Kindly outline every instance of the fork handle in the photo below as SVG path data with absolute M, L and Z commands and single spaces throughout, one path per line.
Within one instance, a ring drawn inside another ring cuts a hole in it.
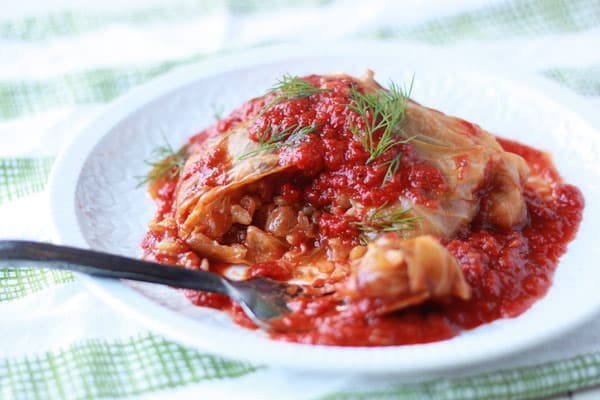
M 198 290 L 229 295 L 227 284 L 224 278 L 213 273 L 176 267 L 90 250 L 39 242 L 11 240 L 1 240 L 0 245 L 0 268 L 44 268 L 74 271 L 105 278 L 125 279 L 169 285 L 174 287 Z

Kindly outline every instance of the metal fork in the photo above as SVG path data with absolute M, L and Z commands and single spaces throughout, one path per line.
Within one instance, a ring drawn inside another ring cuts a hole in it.
M 127 279 L 168 285 L 173 287 L 191 289 L 226 295 L 239 302 L 245 312 L 259 327 L 269 330 L 282 330 L 281 324 L 274 324 L 281 317 L 290 312 L 286 302 L 301 294 L 305 290 L 302 286 L 281 282 L 266 278 L 257 278 L 241 281 L 234 281 L 213 273 L 171 266 L 90 250 L 38 242 L 22 241 L 0 241 L 0 268 L 40 268 L 68 270 L 106 278 Z

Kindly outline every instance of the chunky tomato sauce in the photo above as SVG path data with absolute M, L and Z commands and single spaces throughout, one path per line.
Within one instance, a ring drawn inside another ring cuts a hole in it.
M 366 298 L 341 303 L 336 298 L 296 299 L 290 305 L 294 312 L 280 321 L 282 325 L 293 327 L 295 331 L 271 334 L 276 339 L 304 343 L 349 346 L 381 346 L 432 342 L 450 338 L 463 331 L 500 318 L 516 317 L 547 292 L 560 256 L 574 237 L 581 219 L 584 201 L 579 189 L 563 182 L 548 156 L 540 151 L 516 142 L 497 138 L 504 150 L 521 155 L 530 167 L 531 176 L 546 180 L 545 191 L 532 183 L 526 183 L 524 191 L 529 219 L 520 227 L 504 230 L 488 225 L 482 217 L 487 205 L 482 201 L 479 215 L 450 239 L 441 239 L 442 243 L 458 261 L 472 292 L 469 301 L 452 298 L 423 304 L 384 315 L 369 312 L 380 307 L 376 299 Z M 303 78 L 312 84 L 331 89 L 311 96 L 277 104 L 260 113 L 273 95 L 251 100 L 209 129 L 191 138 L 189 146 L 199 146 L 206 138 L 220 134 L 250 117 L 258 116 L 249 131 L 250 139 L 257 141 L 268 125 L 309 125 L 318 127 L 316 134 L 308 135 L 299 145 L 278 150 L 280 163 L 294 166 L 294 173 L 274 182 L 275 192 L 287 201 L 304 203 L 324 210 L 318 222 L 319 235 L 313 246 L 336 237 L 357 246 L 359 233 L 356 223 L 343 215 L 344 205 L 353 199 L 371 207 L 383 206 L 403 195 L 419 205 L 436 208 L 437 195 L 449 189 L 442 171 L 418 159 L 408 144 L 400 144 L 376 163 L 367 163 L 369 155 L 351 130 L 352 125 L 360 127 L 363 121 L 347 106 L 351 80 L 326 78 L 315 75 Z M 173 227 L 151 230 L 142 243 L 146 258 L 190 268 L 203 268 L 201 260 L 177 234 Z M 238 305 L 221 295 L 190 291 L 185 291 L 188 298 L 195 304 L 228 311 L 236 322 L 246 327 L 254 327 Z M 172 218 L 175 212 L 176 181 L 164 179 L 150 187 L 158 208 L 156 221 Z M 261 262 L 249 268 L 248 277 L 266 276 L 284 281 L 295 276 L 291 265 L 274 262 Z M 206 182 L 217 182 L 223 175 L 222 157 L 218 154 L 211 154 L 187 173 L 202 174 Z M 398 172 L 384 183 L 386 169 L 381 166 L 398 152 L 402 152 Z M 459 175 L 470 160 L 459 155 L 455 161 Z M 170 238 L 170 252 L 164 252 L 159 243 L 166 238 Z M 210 270 L 217 271 L 219 266 L 211 265 Z M 473 126 L 464 120 L 465 126 Z

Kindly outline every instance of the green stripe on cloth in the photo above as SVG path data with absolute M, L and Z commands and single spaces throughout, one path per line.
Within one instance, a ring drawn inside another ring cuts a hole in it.
M 0 119 L 8 119 L 31 113 L 43 111 L 59 106 L 92 103 L 104 103 L 110 101 L 134 87 L 150 80 L 177 67 L 193 63 L 209 57 L 208 55 L 196 55 L 189 57 L 145 66 L 115 69 L 106 68 L 71 74 L 45 80 L 12 82 L 0 82 Z M 593 67 L 570 69 L 555 69 L 544 71 L 544 75 L 570 87 L 579 93 L 589 95 L 600 95 L 600 66 Z M 0 158 L 0 203 L 11 193 L 3 193 L 2 176 L 4 168 Z
M 214 380 L 240 377 L 255 371 L 260 368 L 246 363 L 227 360 L 190 349 L 151 334 L 147 334 L 122 341 L 88 340 L 80 344 L 74 344 L 65 349 L 20 359 L 7 359 L 0 362 L 0 398 L 16 400 L 38 400 L 52 399 L 84 400 L 123 397 L 153 392 L 163 389 L 180 387 L 188 384 Z
M 45 158 L 0 158 L 0 204 L 11 200 L 38 192 L 44 189 L 53 160 L 50 156 Z M 73 281 L 74 277 L 70 272 L 33 269 L 22 269 L 6 268 L 0 270 L 0 302 L 14 300 L 25 296 L 31 293 L 39 291 L 49 286 Z
M 44 189 L 53 160 L 53 158 L 0 158 L 0 204 L 7 201 L 41 191 Z
M 331 2 L 327 0 L 269 0 L 265 1 L 253 0 L 229 0 L 220 2 L 209 0 L 199 1 L 174 1 L 168 2 L 168 6 L 156 6 L 144 9 L 92 13 L 81 11 L 71 11 L 55 12 L 49 15 L 28 17 L 15 20 L 8 20 L 0 21 L 0 39 L 28 41 L 41 41 L 103 29 L 113 25 L 120 25 L 125 24 L 134 25 L 171 22 L 179 20 L 187 20 L 203 16 L 217 10 L 221 10 L 234 14 L 242 14 L 253 13 L 263 10 L 270 10 L 282 7 L 304 5 L 316 5 Z
M 395 27 L 391 26 L 375 31 L 374 36 L 381 38 L 407 38 L 438 45 L 454 44 L 466 40 L 500 39 L 566 32 L 576 32 L 600 26 L 600 1 L 596 0 L 514 0 L 444 18 L 437 19 L 416 25 L 403 27 Z
M 543 74 L 547 77 L 552 79 L 574 90 L 581 95 L 590 96 L 596 96 L 600 95 L 600 65 L 594 65 L 594 66 L 571 68 L 557 68 L 544 71 Z
M 5 269 L 0 269 L 0 302 L 18 299 L 24 297 L 29 294 L 39 291 L 53 285 L 71 282 L 74 280 L 74 275 L 70 272 L 54 270 L 5 268 Z
M 61 106 L 77 104 L 100 103 L 107 102 L 126 92 L 133 87 L 145 82 L 178 66 L 189 64 L 204 59 L 207 55 L 195 55 L 186 58 L 158 63 L 147 66 L 124 68 L 101 68 L 79 73 L 67 74 L 60 77 L 36 81 L 0 82 L 0 119 L 15 118 L 24 114 L 38 112 Z
M 410 37 L 432 43 L 441 44 L 460 41 L 466 39 L 484 39 L 566 31 L 574 31 L 600 25 L 600 2 L 589 0 L 528 0 L 505 3 L 478 10 L 421 24 L 417 26 L 393 28 L 379 31 L 378 35 L 384 37 Z M 146 65 L 118 68 L 101 68 L 40 80 L 10 81 L 0 82 L 0 119 L 8 119 L 67 105 L 107 102 L 124 93 L 133 87 L 171 70 L 176 67 L 199 61 L 216 54 L 197 54 L 184 58 Z M 260 7 L 252 1 L 243 7 L 239 4 L 233 8 L 249 8 Z M 572 81 L 562 79 L 566 84 Z
M 196 16 L 216 8 L 217 2 L 205 1 L 191 3 L 187 1 L 172 4 L 168 7 L 156 7 L 143 10 L 139 9 L 123 12 L 105 12 L 95 13 L 71 11 L 57 12 L 43 16 L 26 17 L 16 20 L 8 20 L 0 21 L 0 38 L 10 40 L 34 41 L 41 40 L 47 40 L 52 38 L 78 34 L 103 28 L 113 24 L 133 24 L 159 22 L 182 18 Z
M 600 352 L 594 352 L 559 361 L 507 370 L 502 370 L 465 378 L 445 379 L 438 379 L 423 383 L 402 385 L 382 390 L 358 392 L 341 392 L 328 395 L 321 399 L 326 400 L 396 399 L 400 400 L 429 399 L 448 399 L 491 400 L 510 399 L 515 400 L 540 398 L 600 384 Z

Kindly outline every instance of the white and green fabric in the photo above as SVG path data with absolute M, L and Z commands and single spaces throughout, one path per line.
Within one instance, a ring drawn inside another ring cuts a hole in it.
M 147 1 L 119 0 L 93 2 L 22 0 L 15 2 L 5 1 L 0 7 L 0 238 L 50 239 L 51 234 L 44 191 L 48 173 L 61 146 L 105 104 L 138 85 L 179 66 L 202 61 L 247 48 L 302 41 L 375 38 L 386 41 L 421 43 L 446 52 L 449 58 L 468 60 L 472 65 L 505 65 L 516 74 L 533 72 L 561 84 L 585 98 L 592 106 L 600 107 L 600 0 L 444 1 L 397 2 L 393 0 L 356 1 L 310 0 Z M 566 337 L 507 360 L 452 376 L 413 383 L 395 381 L 393 377 L 327 376 L 288 371 L 234 360 L 228 360 L 174 343 L 121 316 L 86 291 L 70 272 L 0 269 L 0 399 L 89 399 L 156 398 L 255 399 L 527 399 L 548 396 L 600 398 L 592 386 L 600 384 L 600 322 L 593 322 Z

